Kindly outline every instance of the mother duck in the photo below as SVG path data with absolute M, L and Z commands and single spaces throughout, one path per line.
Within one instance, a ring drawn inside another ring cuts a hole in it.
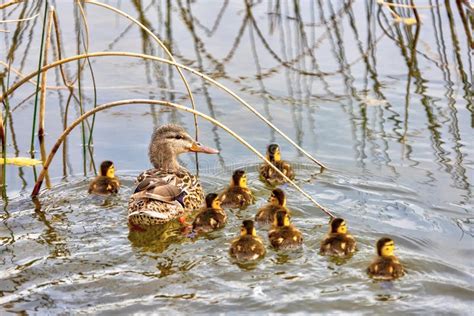
M 168 124 L 155 129 L 153 133 L 149 147 L 149 159 L 154 168 L 144 171 L 138 176 L 136 189 L 129 200 L 128 209 L 128 221 L 133 226 L 146 226 L 162 224 L 179 217 L 202 206 L 204 199 L 204 193 L 198 179 L 185 168 L 180 165 L 177 159 L 178 155 L 189 152 L 197 152 L 211 154 L 219 153 L 215 149 L 203 146 L 192 138 L 182 127 L 172 124 Z

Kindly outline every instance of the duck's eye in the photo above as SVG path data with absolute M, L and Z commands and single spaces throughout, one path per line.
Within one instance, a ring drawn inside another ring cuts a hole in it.
M 179 135 L 174 136 L 176 137 L 174 138 L 178 140 L 183 139 L 183 136 L 178 134 Z

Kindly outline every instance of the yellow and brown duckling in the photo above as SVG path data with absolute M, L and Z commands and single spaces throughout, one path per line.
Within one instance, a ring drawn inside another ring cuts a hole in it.
M 233 174 L 231 180 L 230 185 L 227 189 L 220 193 L 219 197 L 222 202 L 222 207 L 233 208 L 244 208 L 251 204 L 255 203 L 255 199 L 251 190 L 247 186 L 247 176 L 244 170 L 238 168 Z
M 265 247 L 262 241 L 259 236 L 257 236 L 253 220 L 244 220 L 241 229 L 241 233 L 240 237 L 232 241 L 229 253 L 230 253 L 230 256 L 240 261 L 251 261 L 259 259 L 263 257 L 266 252 Z
M 271 162 L 284 174 L 291 180 L 293 180 L 295 176 L 292 166 L 287 162 L 281 159 L 281 154 L 280 149 L 278 144 L 270 144 L 267 148 L 266 158 Z M 260 166 L 259 171 L 260 176 L 261 180 L 273 186 L 284 183 L 287 181 L 279 174 L 269 165 L 265 163 Z
M 377 280 L 393 280 L 403 276 L 405 273 L 403 267 L 397 258 L 394 254 L 395 247 L 394 242 L 391 238 L 383 237 L 377 241 L 376 247 L 378 256 L 374 260 L 367 269 L 367 273 L 373 278 Z
M 277 188 L 273 190 L 270 196 L 266 205 L 259 209 L 255 217 L 256 222 L 261 225 L 271 225 L 274 221 L 274 217 L 277 211 L 281 210 L 289 212 L 286 206 L 286 198 L 285 194 L 282 190 Z
M 128 203 L 128 220 L 131 225 L 139 227 L 166 223 L 171 220 L 180 218 L 185 214 L 201 207 L 204 201 L 204 193 L 198 179 L 185 168 L 179 165 L 177 157 L 182 153 L 195 152 L 211 154 L 217 154 L 217 150 L 206 147 L 197 142 L 180 126 L 172 124 L 168 124 L 155 129 L 152 136 L 149 148 L 149 158 L 154 168 L 143 172 L 137 179 L 137 186 Z
M 200 211 L 194 220 L 193 225 L 193 230 L 197 232 L 202 232 L 206 233 L 223 227 L 227 220 L 227 216 L 225 212 L 221 207 L 221 202 L 217 194 L 211 193 L 206 196 L 206 207 Z
M 291 249 L 297 248 L 302 245 L 303 239 L 301 232 L 290 223 L 290 216 L 288 212 L 284 210 L 279 210 L 275 213 L 273 226 L 268 235 L 271 245 L 278 250 Z
M 320 250 L 321 254 L 323 255 L 339 257 L 346 257 L 350 255 L 355 252 L 356 248 L 356 242 L 353 236 L 347 232 L 347 225 L 344 219 L 340 218 L 335 218 L 331 220 L 329 227 L 329 232 L 326 236 L 321 243 Z
M 117 177 L 115 177 L 115 169 L 114 165 L 112 161 L 103 161 L 100 166 L 99 173 L 97 177 L 93 179 L 89 186 L 88 193 L 92 194 L 101 195 L 109 195 L 118 193 L 118 190 L 120 186 L 120 183 Z

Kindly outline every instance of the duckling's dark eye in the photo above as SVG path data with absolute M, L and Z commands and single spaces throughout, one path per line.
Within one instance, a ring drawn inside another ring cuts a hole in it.
M 183 139 L 183 136 L 181 135 L 176 135 L 175 138 L 176 139 L 178 140 Z

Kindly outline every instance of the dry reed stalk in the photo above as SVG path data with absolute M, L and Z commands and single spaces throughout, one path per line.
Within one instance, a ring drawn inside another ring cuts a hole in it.
M 32 196 L 37 196 L 41 187 L 43 179 L 55 155 L 62 143 L 73 129 L 90 116 L 96 113 L 116 106 L 140 104 L 145 105 L 152 104 L 172 107 L 182 111 L 188 112 L 199 116 L 219 127 L 231 135 L 253 152 L 262 160 L 269 165 L 286 181 L 295 188 L 325 213 L 332 218 L 335 216 L 326 208 L 321 205 L 282 172 L 251 145 L 236 133 L 215 119 L 207 115 L 185 106 L 165 101 L 142 99 L 133 99 L 131 100 L 122 100 L 103 104 L 85 113 L 78 118 L 63 132 L 54 145 L 40 174 L 32 192 Z
M 391 2 L 386 2 L 382 0 L 377 0 L 377 2 L 379 5 L 383 5 L 391 7 L 407 8 L 424 9 L 429 9 L 437 7 L 442 6 L 442 4 L 432 5 L 419 5 L 395 3 Z
M 41 75 L 40 88 L 40 104 L 39 119 L 38 136 L 40 137 L 40 141 L 44 137 L 46 105 L 46 87 L 47 71 L 43 71 Z M 45 46 L 43 52 L 43 66 L 48 65 L 48 53 L 51 41 L 52 21 L 53 23 L 54 8 L 51 6 L 48 16 L 47 24 L 46 29 L 46 33 Z
M 4 112 L 0 113 L 0 140 L 2 143 L 2 147 L 1 145 L 2 150 L 2 154 L 4 152 L 3 148 L 6 146 L 5 133 L 5 131 L 3 121 L 3 113 Z M 4 156 L 3 158 L 5 158 Z
M 47 71 L 43 71 L 41 75 L 40 90 L 40 102 L 39 117 L 38 136 L 40 149 L 41 159 L 44 163 L 46 159 L 46 153 L 44 137 L 45 135 L 45 125 L 46 103 L 46 87 Z M 46 35 L 45 44 L 43 52 L 43 65 L 48 65 L 48 52 L 50 47 L 54 13 L 55 11 L 53 7 L 50 7 L 47 23 L 46 30 Z M 47 172 L 45 177 L 46 181 L 46 185 L 49 189 L 51 186 L 50 178 Z
M 22 2 L 24 0 L 12 0 L 12 1 L 2 4 L 0 4 L 0 9 L 4 9 L 12 5 L 17 4 Z
M 123 16 L 136 24 L 143 30 L 152 37 L 155 41 L 165 52 L 169 56 L 170 60 L 176 63 L 176 61 L 174 57 L 163 42 L 148 28 L 140 22 L 126 13 L 114 7 L 110 6 L 106 4 L 91 0 L 86 0 L 83 2 L 103 7 Z M 190 87 L 180 67 L 175 66 L 177 70 L 186 89 L 193 109 L 196 110 L 195 101 Z M 195 134 L 195 138 L 198 142 L 199 136 L 199 131 L 198 126 L 197 117 L 198 116 L 194 115 Z M 198 157 L 197 153 L 195 154 L 196 160 L 197 170 L 199 171 L 198 161 Z
M 61 35 L 60 30 L 59 23 L 56 12 L 54 10 L 53 12 L 53 19 L 55 34 L 57 49 L 58 59 L 60 60 L 62 59 L 62 55 L 61 46 L 62 48 L 61 41 Z M 63 65 L 60 65 L 60 70 L 61 76 L 66 87 L 70 90 L 74 89 L 73 84 L 71 84 L 68 80 L 64 70 Z
M 31 17 L 22 19 L 6 20 L 0 20 L 0 24 L 5 23 L 16 23 L 32 20 L 38 17 L 40 15 L 38 14 L 35 15 Z
M 190 72 L 200 77 L 223 90 L 243 105 L 269 126 L 272 128 L 308 158 L 320 166 L 321 168 L 328 169 L 325 165 L 320 162 L 297 144 L 290 138 L 249 104 L 228 88 L 206 75 L 201 73 L 198 71 L 184 65 L 158 57 L 138 53 L 122 52 L 95 52 L 97 53 L 92 53 L 73 56 L 52 63 L 43 67 L 40 71 L 44 71 L 62 64 L 81 59 L 93 57 L 113 56 L 130 57 L 148 59 L 174 65 Z M 32 78 L 39 71 L 35 71 L 28 75 L 26 77 L 12 85 L 10 89 L 0 97 L 1 102 L 5 96 L 10 94 L 25 82 Z

